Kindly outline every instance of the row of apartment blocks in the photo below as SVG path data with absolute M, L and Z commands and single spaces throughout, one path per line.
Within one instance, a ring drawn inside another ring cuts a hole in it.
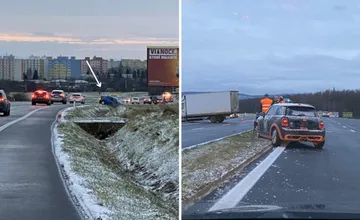
M 37 74 L 36 78 L 41 79 L 53 80 L 56 79 L 70 79 L 68 78 L 81 79 L 88 73 L 89 69 L 86 63 L 87 59 L 95 73 L 102 74 L 106 74 L 109 69 L 119 67 L 134 69 L 146 69 L 147 65 L 146 60 L 132 59 L 122 59 L 120 62 L 112 59 L 108 60 L 94 56 L 93 58 L 87 57 L 84 59 L 77 59 L 73 56 L 71 57 L 59 56 L 56 58 L 45 56 L 41 57 L 35 56 L 31 56 L 27 59 L 18 59 L 11 55 L 7 56 L 0 56 L 0 80 L 9 80 L 20 81 L 24 80 L 24 75 L 26 75 L 28 79 L 33 79 L 35 71 Z

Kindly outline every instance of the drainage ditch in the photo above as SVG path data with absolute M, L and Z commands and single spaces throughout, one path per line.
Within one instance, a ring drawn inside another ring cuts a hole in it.
M 100 140 L 103 140 L 107 138 L 112 136 L 124 126 L 126 122 L 122 120 L 120 121 L 105 121 L 101 120 L 97 121 L 96 120 L 92 120 L 90 121 L 74 121 L 74 123 L 75 123 L 88 133 Z

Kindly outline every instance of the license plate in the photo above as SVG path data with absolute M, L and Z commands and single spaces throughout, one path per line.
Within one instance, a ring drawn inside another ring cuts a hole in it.
M 301 130 L 308 130 L 308 128 L 306 127 L 300 127 Z
M 43 97 L 38 97 L 38 99 L 43 99 Z

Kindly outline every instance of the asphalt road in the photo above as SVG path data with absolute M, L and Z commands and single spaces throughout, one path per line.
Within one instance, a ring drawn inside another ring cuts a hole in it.
M 221 209 L 238 207 L 244 205 L 275 205 L 286 206 L 290 204 L 297 205 L 330 204 L 333 210 L 359 210 L 360 198 L 360 179 L 358 174 L 360 165 L 360 120 L 336 118 L 323 118 L 327 130 L 326 139 L 326 143 L 323 149 L 316 149 L 310 144 L 299 143 L 281 147 L 273 148 L 273 150 L 252 163 L 242 171 L 236 175 L 222 187 L 214 191 L 196 204 L 185 211 L 185 213 L 204 212 Z
M 28 102 L 12 102 L 11 115 L 6 117 L 0 116 L 0 204 L 0 219 L 27 219 L 31 220 L 68 219 L 81 219 L 68 196 L 61 180 L 52 151 L 51 144 L 51 126 L 58 111 L 69 105 L 55 104 L 51 106 L 41 105 L 33 106 Z
M 222 123 L 212 123 L 208 120 L 189 122 L 182 122 L 182 148 L 192 147 L 191 146 L 209 141 L 234 134 L 251 129 L 253 128 L 254 116 L 246 116 L 237 118 L 227 119 Z

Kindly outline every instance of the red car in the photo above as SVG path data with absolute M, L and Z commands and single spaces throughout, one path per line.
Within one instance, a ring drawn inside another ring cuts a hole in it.
M 49 92 L 42 90 L 36 90 L 32 95 L 31 99 L 32 105 L 36 105 L 37 103 L 51 105 L 52 101 L 51 100 L 51 96 Z

